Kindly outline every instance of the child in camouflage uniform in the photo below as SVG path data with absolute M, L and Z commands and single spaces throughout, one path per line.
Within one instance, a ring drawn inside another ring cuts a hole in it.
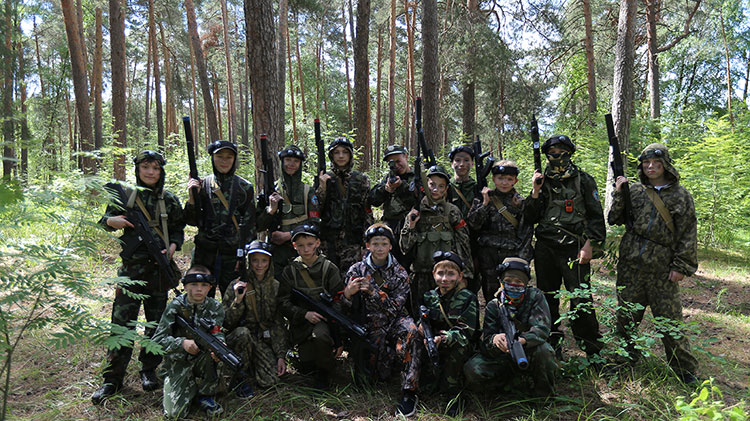
M 521 244 L 524 236 L 531 228 L 522 223 L 523 198 L 517 193 L 514 187 L 518 180 L 518 167 L 513 161 L 503 160 L 495 163 L 491 170 L 495 189 L 483 188 L 482 193 L 482 198 L 476 198 L 466 220 L 470 228 L 476 233 L 478 246 L 475 257 L 479 264 L 479 269 L 482 273 L 482 290 L 486 302 L 492 300 L 500 285 L 500 281 L 497 267 L 503 262 L 506 257 L 520 255 L 531 258 L 531 244 Z
M 633 229 L 626 232 L 620 243 L 617 270 L 618 301 L 617 328 L 618 334 L 629 340 L 630 334 L 641 322 L 647 305 L 655 317 L 664 317 L 677 322 L 682 322 L 682 308 L 679 291 L 679 282 L 697 271 L 697 221 L 692 196 L 679 182 L 681 176 L 673 166 L 666 145 L 655 143 L 646 147 L 639 157 L 638 173 L 640 180 L 629 187 L 632 204 Z M 685 383 L 694 383 L 697 361 L 691 353 L 688 339 L 684 334 L 677 337 L 667 333 L 662 339 L 670 366 Z M 608 218 L 610 224 L 623 224 L 625 220 L 624 203 L 621 191 L 628 180 L 624 177 L 618 177 Z M 644 309 L 630 313 L 624 306 L 625 302 L 642 304 Z M 629 358 L 634 362 L 640 356 L 633 344 L 628 343 Z
M 188 182 L 189 197 L 184 210 L 187 224 L 198 227 L 192 264 L 205 266 L 211 269 L 217 281 L 222 297 L 230 282 L 239 276 L 239 268 L 244 252 L 244 245 L 255 239 L 255 225 L 256 211 L 253 185 L 235 173 L 237 166 L 237 148 L 235 144 L 225 140 L 217 140 L 208 146 L 208 152 L 211 157 L 213 174 L 206 177 L 201 181 L 191 178 Z M 198 190 L 198 198 L 194 197 L 194 190 Z M 209 294 L 212 298 L 215 294 L 215 289 Z M 196 199 L 200 207 L 200 213 L 196 203 Z
M 429 321 L 439 355 L 439 366 L 435 369 L 423 369 L 427 367 L 434 368 L 429 363 L 426 347 L 422 346 L 418 356 L 421 376 L 420 387 L 423 391 L 438 390 L 450 397 L 447 415 L 454 417 L 463 409 L 463 399 L 460 395 L 463 385 L 463 366 L 473 353 L 475 346 L 475 334 L 479 328 L 479 307 L 476 295 L 468 289 L 462 286 L 464 263 L 457 254 L 449 251 L 438 251 L 433 254 L 434 266 L 432 274 L 437 288 L 426 292 L 423 298 L 424 305 L 427 309 Z M 426 321 L 419 319 L 419 331 L 424 336 L 422 324 Z
M 292 300 L 292 289 L 295 288 L 314 300 L 319 301 L 321 293 L 329 293 L 335 301 L 335 307 L 340 308 L 339 298 L 344 288 L 337 266 L 316 252 L 320 245 L 318 229 L 315 225 L 302 224 L 293 229 L 291 241 L 299 256 L 292 261 L 284 270 L 281 276 L 278 297 L 280 311 L 289 321 L 290 340 L 292 345 L 297 345 L 301 369 L 314 374 L 314 386 L 319 389 L 328 389 L 330 380 L 330 376 L 335 367 L 335 358 L 341 354 L 343 347 L 335 343 L 330 324 L 319 312 L 311 311 Z
M 320 202 L 322 247 L 327 257 L 338 266 L 343 277 L 351 265 L 361 260 L 363 248 L 362 238 L 367 227 L 373 223 L 372 210 L 367 202 L 370 183 L 366 175 L 352 169 L 353 163 L 353 144 L 344 138 L 337 138 L 330 145 L 328 149 L 328 156 L 332 166 L 332 171 L 319 173 L 320 183 L 316 193 Z
M 164 190 L 165 168 L 166 161 L 159 153 L 145 149 L 134 158 L 136 182 L 139 189 L 126 192 L 130 194 L 129 203 L 118 203 L 107 206 L 106 212 L 99 222 L 107 231 L 124 230 L 120 239 L 124 245 L 121 253 L 122 265 L 118 271 L 118 276 L 143 281 L 144 285 L 117 286 L 112 312 L 112 323 L 134 329 L 133 323 L 137 320 L 140 307 L 142 302 L 147 322 L 157 322 L 161 316 L 167 303 L 167 291 L 176 285 L 162 278 L 159 267 L 156 262 L 149 254 L 147 247 L 137 235 L 132 221 L 127 220 L 123 207 L 137 207 L 149 221 L 154 237 L 168 245 L 164 251 L 169 259 L 183 244 L 185 226 L 182 209 L 177 196 Z M 94 404 L 99 404 L 105 399 L 115 394 L 121 387 L 133 349 L 130 345 L 110 350 L 107 354 L 107 362 L 103 370 L 104 383 L 91 397 Z M 143 366 L 140 375 L 144 391 L 152 391 L 160 387 L 155 371 L 162 359 L 160 355 L 152 354 L 142 347 L 139 358 Z M 154 328 L 145 328 L 145 337 L 153 337 Z M 131 294 L 140 294 L 145 298 L 137 299 L 126 293 L 125 289 Z M 171 262 L 176 273 L 180 270 Z
M 486 307 L 480 352 L 465 364 L 464 369 L 468 388 L 479 390 L 486 389 L 488 384 L 507 384 L 510 380 L 509 372 L 518 375 L 523 373 L 511 358 L 506 335 L 501 322 L 502 306 L 506 309 L 519 334 L 518 340 L 523 346 L 529 365 L 529 373 L 534 381 L 534 395 L 540 397 L 554 396 L 555 378 L 557 367 L 553 349 L 547 341 L 551 327 L 550 312 L 542 291 L 529 286 L 530 272 L 528 262 L 519 258 L 510 257 L 505 259 L 497 270 L 503 279 L 499 296 L 488 303 Z
M 165 380 L 163 394 L 163 406 L 166 417 L 174 418 L 186 415 L 194 398 L 199 406 L 209 417 L 222 413 L 222 408 L 214 399 L 218 383 L 218 377 L 216 364 L 220 359 L 212 352 L 200 349 L 194 338 L 189 337 L 189 333 L 176 324 L 176 316 L 180 315 L 195 326 L 199 325 L 196 320 L 203 319 L 208 320 L 213 327 L 210 333 L 224 341 L 221 325 L 224 319 L 224 309 L 218 301 L 208 296 L 209 291 L 215 286 L 215 280 L 206 267 L 194 265 L 183 278 L 185 292 L 171 301 L 162 316 L 153 339 L 165 350 Z
M 400 361 L 403 365 L 401 373 L 401 385 L 404 395 L 401 413 L 408 415 L 413 414 L 416 407 L 416 392 L 418 376 L 417 360 L 413 356 L 418 336 L 416 326 L 412 318 L 408 316 L 405 306 L 410 291 L 408 275 L 405 270 L 390 253 L 394 239 L 391 229 L 386 224 L 378 223 L 368 228 L 364 236 L 368 253 L 361 261 L 353 265 L 347 273 L 346 284 L 341 301 L 345 311 L 352 313 L 355 320 L 361 320 L 368 332 L 368 341 L 377 351 L 371 352 L 363 347 L 352 349 L 349 354 L 357 361 L 356 367 L 358 376 L 384 380 L 390 377 L 394 363 Z
M 401 233 L 400 244 L 402 252 L 407 253 L 414 249 L 415 258 L 412 264 L 412 277 L 411 281 L 412 295 L 412 315 L 417 314 L 419 298 L 430 289 L 434 282 L 431 273 L 433 269 L 432 257 L 434 252 L 440 250 L 450 250 L 455 252 L 465 264 L 463 271 L 465 277 L 472 277 L 473 264 L 471 258 L 468 228 L 458 208 L 445 200 L 450 179 L 448 174 L 442 166 L 436 165 L 430 168 L 427 174 L 427 193 L 419 205 L 419 209 L 413 209 L 406 215 Z
M 243 371 L 253 378 L 256 384 L 262 388 L 268 388 L 278 383 L 278 379 L 286 372 L 287 333 L 283 319 L 278 310 L 277 296 L 280 284 L 274 277 L 273 267 L 271 263 L 271 244 L 255 240 L 247 246 L 248 269 L 244 271 L 243 276 L 233 281 L 228 289 L 223 301 L 226 316 L 224 328 L 227 333 L 227 343 L 233 349 L 241 353 L 243 360 Z M 249 397 L 254 394 L 247 378 L 234 389 L 239 397 Z
M 475 166 L 474 162 L 475 156 L 475 151 L 469 146 L 465 145 L 461 145 L 452 148 L 448 155 L 454 175 L 450 183 L 448 194 L 448 201 L 457 207 L 460 211 L 463 218 L 468 222 L 467 217 L 475 199 L 477 181 L 471 178 L 471 173 Z M 472 259 L 472 267 L 478 268 L 478 252 L 479 254 L 476 232 L 469 224 L 470 240 L 470 247 Z M 473 292 L 477 295 L 483 281 L 481 274 L 477 269 L 473 272 L 474 277 L 466 280 L 467 286 Z

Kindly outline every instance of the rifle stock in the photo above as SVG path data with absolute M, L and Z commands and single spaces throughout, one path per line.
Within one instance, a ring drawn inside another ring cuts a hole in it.
M 432 331 L 429 316 L 429 311 L 426 306 L 420 304 L 420 322 L 424 335 L 428 356 L 435 370 L 439 367 L 439 355 Z
M 614 181 L 620 176 L 625 176 L 624 171 L 624 167 L 618 139 L 616 135 L 612 117 L 612 114 L 605 114 L 605 122 L 607 127 L 608 137 L 612 158 L 611 164 Z M 625 224 L 626 230 L 630 231 L 633 226 L 632 205 L 629 188 L 629 184 L 625 183 L 622 187 L 621 193 L 623 197 L 625 217 Z

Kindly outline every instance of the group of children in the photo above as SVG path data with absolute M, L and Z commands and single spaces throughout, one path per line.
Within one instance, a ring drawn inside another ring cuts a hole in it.
M 216 366 L 218 358 L 175 324 L 175 316 L 201 323 L 242 357 L 242 370 L 232 376 L 231 388 L 239 398 L 253 397 L 253 387 L 273 387 L 287 371 L 287 351 L 295 348 L 294 369 L 311 375 L 315 389 L 328 389 L 336 361 L 346 347 L 358 382 L 386 380 L 396 371 L 400 372 L 402 393 L 395 412 L 410 417 L 417 411 L 418 391 L 438 391 L 448 396 L 446 414 L 454 416 L 464 407 L 463 389 L 477 390 L 510 381 L 509 373 L 521 373 L 509 350 L 516 340 L 525 351 L 536 397 L 549 397 L 555 394 L 555 377 L 561 352 L 558 300 L 553 296 L 563 282 L 570 291 L 587 281 L 592 255 L 605 237 L 603 215 L 594 179 L 569 162 L 576 146 L 565 136 L 552 136 L 542 148 L 548 159 L 546 172 L 533 174 L 531 195 L 525 200 L 514 189 L 520 171 L 513 161 L 500 160 L 490 169 L 495 188 L 478 191 L 468 175 L 475 155 L 467 145 L 454 148 L 449 155 L 454 172 L 453 178 L 440 164 L 429 168 L 425 175 L 412 173 L 406 149 L 397 145 L 387 147 L 383 160 L 392 161 L 390 173 L 370 191 L 367 176 L 352 170 L 353 146 L 344 139 L 335 139 L 328 151 L 334 171 L 320 174 L 317 192 L 300 180 L 304 153 L 293 145 L 279 152 L 283 174 L 265 209 L 255 209 L 253 186 L 236 174 L 237 148 L 231 142 L 217 141 L 209 146 L 214 174 L 201 181 L 188 181 L 189 199 L 183 213 L 176 198 L 163 191 L 164 158 L 148 150 L 135 159 L 138 188 L 130 193 L 164 242 L 168 256 L 181 247 L 185 222 L 199 227 L 192 265 L 183 278 L 184 292 L 166 306 L 168 287 L 148 280 L 159 277 L 159 269 L 132 236 L 132 227 L 121 211 L 134 203 L 111 205 L 100 222 L 113 230 L 124 227 L 123 248 L 140 250 L 140 254 L 124 255 L 120 275 L 147 282 L 117 286 L 112 322 L 126 326 L 136 319 L 140 302 L 130 292 L 141 292 L 148 321 L 160 320 L 157 330 L 145 332 L 164 348 L 164 412 L 169 417 L 184 415 L 194 402 L 210 416 L 222 412 L 214 397 L 219 377 Z M 132 348 L 109 351 L 103 384 L 91 398 L 97 405 L 120 389 Z M 572 320 L 572 330 L 582 349 L 591 356 L 602 349 L 595 312 L 586 310 Z M 348 337 L 339 324 L 298 298 L 300 294 L 329 306 L 365 328 L 366 338 Z M 669 341 L 668 355 L 679 376 L 694 373 L 695 365 L 685 339 Z M 157 390 L 160 381 L 154 372 L 162 357 L 141 351 L 143 390 Z M 677 274 L 690 275 L 696 268 L 689 252 L 678 255 L 686 264 L 675 268 Z M 419 202 L 413 178 L 425 176 L 425 192 Z M 383 206 L 383 223 L 372 223 L 371 206 Z M 481 289 L 486 305 L 483 329 L 480 325 L 478 294 Z M 530 260 L 535 257 L 538 289 L 530 286 Z M 512 338 L 501 318 L 507 316 L 520 334 Z M 627 335 L 626 318 L 639 323 L 639 315 L 621 314 L 623 335 Z M 622 293 L 656 307 L 630 287 Z M 590 301 L 586 296 L 571 301 L 571 308 Z M 269 242 L 250 240 L 264 231 Z M 536 252 L 529 240 L 536 224 Z M 618 204 L 609 218 L 617 223 Z M 627 279 L 638 280 L 635 266 Z M 222 303 L 213 298 L 218 284 Z M 680 319 L 680 308 L 667 316 Z M 425 331 L 434 333 L 428 345 Z

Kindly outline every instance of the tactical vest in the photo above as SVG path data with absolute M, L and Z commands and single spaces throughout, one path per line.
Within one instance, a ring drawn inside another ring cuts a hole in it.
M 570 183 L 555 183 L 554 187 L 551 183 L 546 183 L 542 186 L 549 200 L 541 220 L 539 224 L 569 231 L 576 230 L 571 233 L 580 236 L 584 230 L 579 229 L 584 226 L 586 222 L 586 214 L 584 197 L 581 192 L 581 176 L 578 172 Z
M 228 240 L 239 232 L 239 227 L 236 217 L 234 213 L 237 207 L 239 191 L 240 177 L 235 175 L 232 179 L 229 191 L 230 196 L 228 202 L 215 179 L 214 174 L 204 177 L 201 195 L 204 195 L 203 199 L 209 209 L 204 209 L 201 215 L 202 221 L 201 228 L 207 235 L 210 239 L 214 241 L 223 239 Z M 216 211 L 217 207 L 219 209 L 223 208 L 226 212 L 223 218 Z
M 340 177 L 331 178 L 326 187 L 326 201 L 324 210 L 322 214 L 322 223 L 324 235 L 329 234 L 325 237 L 334 237 L 336 233 L 346 229 L 346 236 L 360 242 L 364 230 L 365 210 L 363 205 L 364 197 L 368 193 L 365 189 L 365 176 L 359 172 L 353 171 L 349 179 L 348 185 L 342 182 Z
M 127 188 L 123 189 L 128 197 L 126 207 L 130 209 L 137 205 L 140 210 L 148 222 L 149 226 L 158 236 L 164 243 L 168 249 L 169 246 L 168 216 L 165 203 L 165 193 L 162 188 L 157 200 L 157 208 L 155 214 L 151 214 L 138 195 L 138 190 Z M 128 241 L 141 241 L 134 234 L 132 237 L 124 235 L 121 238 L 126 244 L 123 250 L 127 249 Z
M 281 206 L 281 218 L 282 216 L 280 231 L 291 231 L 296 226 L 308 219 L 308 200 L 310 188 L 308 184 L 304 184 L 303 195 L 303 204 L 292 204 L 290 198 L 284 189 L 282 183 L 278 184 L 282 186 L 279 189 L 279 193 L 284 199 L 284 200 Z
M 324 286 L 325 280 L 331 267 L 332 263 L 327 259 L 323 261 L 323 266 L 321 274 L 320 285 L 316 285 L 313 279 L 302 275 L 301 271 L 303 270 L 307 271 L 309 277 L 309 269 L 298 266 L 295 262 L 291 263 L 294 269 L 292 272 L 294 281 L 295 288 L 296 288 L 314 300 L 320 300 L 320 293 L 325 292 L 331 292 L 325 290 Z M 300 279 L 304 285 L 305 286 L 300 286 Z
M 440 214 L 422 215 L 418 221 L 415 247 L 416 253 L 413 265 L 415 271 L 420 272 L 431 272 L 434 265 L 432 256 L 437 250 L 448 251 L 454 250 L 454 232 L 449 219 L 449 215 L 447 209 L 443 209 L 444 213 Z

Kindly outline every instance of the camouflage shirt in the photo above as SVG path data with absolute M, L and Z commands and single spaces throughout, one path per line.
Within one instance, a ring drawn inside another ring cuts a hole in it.
M 633 229 L 625 234 L 620 244 L 619 259 L 650 270 L 658 270 L 667 268 L 689 276 L 694 274 L 698 267 L 697 254 L 697 221 L 693 199 L 689 192 L 677 181 L 657 191 L 672 217 L 675 229 L 673 234 L 647 194 L 645 189 L 653 189 L 653 186 L 636 183 L 629 186 L 633 212 Z M 613 194 L 613 201 L 608 217 L 609 224 L 624 224 L 624 204 L 621 194 L 615 190 Z
M 396 260 L 392 255 L 388 255 L 388 262 L 382 267 L 376 268 L 373 264 L 369 253 L 363 260 L 353 265 L 347 273 L 346 284 L 355 278 L 363 277 L 369 280 L 370 290 L 375 292 L 370 295 L 360 292 L 348 299 L 342 294 L 341 302 L 345 310 L 351 311 L 354 301 L 358 296 L 362 297 L 366 311 L 365 326 L 368 330 L 379 329 L 385 329 L 393 323 L 398 321 L 400 317 L 407 315 L 405 304 L 410 292 L 410 285 L 407 272 Z
M 320 185 L 316 193 L 320 202 L 321 214 L 321 236 L 326 240 L 342 238 L 348 244 L 361 244 L 363 235 L 367 227 L 373 223 L 372 211 L 368 203 L 368 192 L 370 188 L 369 180 L 366 175 L 357 171 L 337 170 L 327 172 L 331 177 L 326 184 L 325 189 Z
M 368 199 L 371 206 L 383 206 L 383 220 L 389 222 L 402 223 L 403 219 L 406 215 L 414 206 L 416 202 L 414 190 L 414 182 L 415 174 L 411 169 L 408 172 L 399 176 L 403 183 L 392 193 L 388 193 L 385 188 L 388 179 L 388 175 L 378 184 L 370 190 Z
M 284 200 L 279 202 L 279 208 L 275 214 L 271 215 L 265 210 L 259 214 L 257 226 L 258 231 L 285 231 L 290 232 L 295 227 L 302 224 L 320 224 L 319 201 L 313 189 L 302 181 L 302 171 L 301 167 L 294 175 L 290 176 L 282 171 L 282 178 L 276 182 L 276 188 Z
M 251 270 L 247 270 L 246 274 L 242 277 L 247 283 L 244 299 L 239 303 L 235 302 L 235 292 L 234 287 L 238 280 L 234 280 L 228 287 L 223 298 L 223 304 L 226 316 L 224 328 L 227 333 L 239 327 L 246 327 L 253 333 L 269 331 L 271 347 L 277 358 L 283 358 L 288 348 L 287 339 L 287 333 L 283 318 L 280 313 L 278 303 L 278 292 L 280 283 L 275 279 L 273 274 L 274 266 L 270 264 L 265 279 L 259 281 Z
M 233 254 L 235 250 L 252 241 L 255 237 L 255 229 L 256 211 L 253 185 L 243 178 L 236 175 L 221 177 L 210 175 L 203 180 L 199 196 L 196 200 L 200 201 L 202 207 L 200 215 L 195 204 L 186 203 L 184 210 L 186 223 L 192 226 L 197 226 L 199 230 L 194 242 L 205 242 L 216 243 L 216 246 L 225 251 Z M 217 192 L 222 192 L 229 208 L 225 207 Z M 235 220 L 240 230 L 233 224 Z M 232 215 L 228 215 L 231 209 Z
M 549 308 L 542 291 L 536 288 L 528 287 L 523 302 L 516 312 L 510 311 L 513 322 L 521 337 L 525 338 L 526 342 L 525 349 L 535 347 L 547 341 L 551 327 L 551 318 Z M 498 357 L 505 354 L 492 344 L 494 335 L 500 333 L 507 333 L 503 330 L 500 318 L 500 300 L 496 297 L 486 305 L 484 323 L 480 350 L 484 355 Z
M 514 226 L 505 216 L 499 212 L 493 200 L 485 207 L 481 198 L 475 199 L 471 209 L 468 214 L 466 221 L 471 229 L 477 233 L 477 242 L 479 246 L 502 250 L 506 252 L 511 251 L 515 252 L 520 245 L 522 234 L 525 230 L 522 218 L 523 198 L 513 189 L 507 193 L 502 193 L 496 190 L 490 191 L 490 197 L 497 197 L 510 214 L 517 219 L 518 227 Z
M 185 339 L 193 339 L 183 328 L 179 328 L 176 323 L 176 315 L 181 315 L 195 326 L 195 320 L 202 318 L 208 319 L 215 327 L 211 333 L 221 340 L 225 341 L 224 335 L 220 330 L 225 314 L 220 302 L 208 296 L 202 304 L 189 304 L 186 294 L 182 294 L 171 301 L 167 306 L 161 318 L 155 333 L 152 339 L 162 347 L 165 352 L 165 359 L 168 364 L 179 361 L 186 361 L 190 355 L 184 349 L 182 345 Z M 208 352 L 202 348 L 201 352 Z
M 455 288 L 444 295 L 440 295 L 439 287 L 424 293 L 423 302 L 429 311 L 432 330 L 435 335 L 442 334 L 446 335 L 445 346 L 471 346 L 475 336 L 475 332 L 479 329 L 479 307 L 476 295 L 468 289 L 461 289 Z
M 448 191 L 448 201 L 458 207 L 463 217 L 466 218 L 474 200 L 475 192 L 477 182 L 471 178 L 460 182 L 453 179 L 450 183 L 450 188 Z M 458 194 L 460 191 L 461 195 Z

